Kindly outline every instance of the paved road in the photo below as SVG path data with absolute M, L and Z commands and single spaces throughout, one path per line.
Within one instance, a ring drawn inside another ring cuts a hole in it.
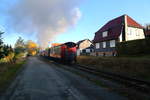
M 27 62 L 23 71 L 20 73 L 19 74 L 15 81 L 14 81 L 8 90 L 3 99 L 4 100 L 128 100 L 123 97 L 115 93 L 113 93 L 101 87 L 97 86 L 89 81 L 77 75 L 63 69 L 59 67 L 52 63 L 50 64 L 48 64 L 42 61 L 35 57 L 30 57 Z

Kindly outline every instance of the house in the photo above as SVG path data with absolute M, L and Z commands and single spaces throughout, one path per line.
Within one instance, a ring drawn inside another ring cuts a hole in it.
M 112 20 L 107 23 L 99 30 L 95 33 L 95 36 L 93 41 L 95 46 L 95 55 L 106 56 L 115 56 L 116 54 L 116 43 L 119 42 L 134 40 L 139 39 L 143 39 L 145 38 L 144 33 L 143 27 L 130 17 L 127 15 L 123 15 L 119 17 Z
M 82 40 L 78 42 L 77 43 L 77 54 L 78 56 L 83 53 L 84 53 L 89 53 L 93 51 L 91 50 L 89 51 L 88 49 L 86 50 L 83 49 L 86 49 L 87 48 L 92 46 L 93 44 L 89 39 L 85 39 L 83 40 Z M 83 52 L 83 50 L 85 51 Z
M 82 50 L 82 54 L 87 55 L 93 55 L 91 53 L 95 52 L 94 51 L 94 45 L 90 45 L 92 46 L 86 48 Z

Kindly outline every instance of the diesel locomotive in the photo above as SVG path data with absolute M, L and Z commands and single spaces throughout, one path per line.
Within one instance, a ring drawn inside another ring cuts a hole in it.
M 77 53 L 76 44 L 73 42 L 69 42 L 56 46 L 54 46 L 42 52 L 43 57 L 44 56 L 48 56 L 46 57 L 51 58 L 57 60 L 58 60 L 64 63 L 72 63 L 76 62 L 76 51 Z

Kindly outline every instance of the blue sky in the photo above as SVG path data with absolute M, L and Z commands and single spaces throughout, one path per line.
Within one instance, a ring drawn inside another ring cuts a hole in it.
M 150 23 L 150 12 L 149 14 L 150 8 L 150 0 L 84 0 L 79 6 L 79 8 L 82 14 L 82 16 L 78 22 L 74 27 L 70 27 L 66 32 L 57 36 L 54 42 L 61 43 L 69 41 L 72 41 L 76 42 L 80 40 L 88 38 L 88 39 L 92 40 L 94 37 L 94 33 L 110 20 L 121 15 L 126 14 L 133 18 L 134 19 L 139 23 L 143 25 L 149 23 Z M 0 29 L 6 32 L 3 36 L 4 40 L 5 43 L 13 45 L 18 37 L 18 36 L 22 36 L 25 40 L 31 39 L 35 41 L 37 41 L 36 36 L 34 35 L 26 35 L 18 33 L 9 29 L 4 20 L 8 17 L 3 14 L 3 10 L 2 13 L 0 12 Z M 18 2 L 16 1 L 18 0 L 10 0 L 12 1 L 8 3 L 9 0 L 2 0 L 2 3 L 0 3 L 0 11 L 3 8 L 7 8 L 12 5 L 11 4 L 15 3 L 14 1 Z M 7 6 L 6 3 L 3 2 L 7 2 Z

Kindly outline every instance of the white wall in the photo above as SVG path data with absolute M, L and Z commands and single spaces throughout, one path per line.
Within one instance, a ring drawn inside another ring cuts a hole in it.
M 131 27 L 127 27 L 127 33 L 125 34 L 126 36 L 126 41 L 140 39 L 144 39 L 145 38 L 144 31 L 145 30 L 137 28 Z
M 79 49 L 82 50 L 88 47 L 90 47 L 91 43 L 92 44 L 89 40 L 87 40 L 83 41 L 79 46 Z
M 77 50 L 77 56 L 81 55 L 80 54 L 80 50 L 78 48 Z
M 82 52 L 82 50 L 86 48 L 91 46 L 92 43 L 88 40 L 83 41 L 81 44 L 80 42 L 79 49 L 77 51 L 77 56 L 79 56 Z

